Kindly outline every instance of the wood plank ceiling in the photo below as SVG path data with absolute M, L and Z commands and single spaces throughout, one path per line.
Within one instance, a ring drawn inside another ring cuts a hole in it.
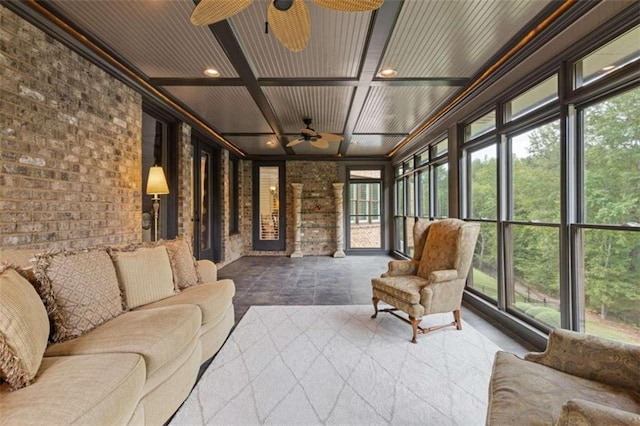
M 104 0 L 82 1 L 51 0 L 42 4 L 61 19 L 102 45 L 146 80 L 169 96 L 250 158 L 258 156 L 373 158 L 384 158 L 492 63 L 516 37 L 549 14 L 559 4 L 550 0 L 386 0 L 381 8 L 374 12 L 347 13 L 328 10 L 306 0 L 311 16 L 311 38 L 305 50 L 295 53 L 288 51 L 270 34 L 264 34 L 268 0 L 255 0 L 251 6 L 228 20 L 206 27 L 196 27 L 188 21 L 195 4 L 192 0 Z M 298 137 L 305 117 L 312 118 L 314 130 L 344 135 L 344 141 L 330 144 L 329 150 L 316 148 L 306 143 L 286 148 L 288 142 Z M 380 69 L 387 66 L 395 68 L 398 76 L 387 79 L 376 76 Z M 205 77 L 204 70 L 213 67 L 220 71 L 220 78 Z

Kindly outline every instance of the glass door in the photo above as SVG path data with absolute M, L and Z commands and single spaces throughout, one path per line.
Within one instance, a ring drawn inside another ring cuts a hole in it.
M 214 261 L 221 261 L 221 218 L 219 150 L 200 139 L 194 138 L 193 142 L 194 148 L 194 177 L 193 182 L 194 206 L 193 217 L 194 255 L 199 259 L 208 259 Z
M 253 173 L 253 250 L 269 250 L 280 251 L 286 249 L 285 196 L 285 183 L 284 164 L 280 162 L 254 162 Z
M 383 240 L 382 217 L 382 170 L 349 170 L 348 227 L 348 249 L 382 249 Z

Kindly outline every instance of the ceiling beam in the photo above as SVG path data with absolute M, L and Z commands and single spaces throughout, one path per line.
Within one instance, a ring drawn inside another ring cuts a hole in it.
M 262 87 L 290 87 L 294 86 L 299 87 L 357 87 L 361 81 L 356 78 L 257 78 L 258 84 Z M 470 78 L 446 77 L 432 77 L 428 78 L 398 78 L 388 79 L 374 78 L 370 86 L 464 86 L 470 82 Z M 156 86 L 209 86 L 213 87 L 222 86 L 245 86 L 244 80 L 240 78 L 208 78 L 204 77 L 188 78 L 172 78 L 150 78 L 149 82 Z
M 245 84 L 241 78 L 201 78 L 150 78 L 149 82 L 156 86 L 244 86 Z
M 371 82 L 371 86 L 445 86 L 458 86 L 462 87 L 468 84 L 470 80 L 469 78 L 445 77 L 431 77 L 429 78 L 394 78 L 388 79 L 376 78 Z
M 398 0 L 396 1 L 386 1 L 380 8 L 373 12 L 372 20 L 372 24 L 368 33 L 366 45 L 361 63 L 362 64 L 358 79 L 358 83 L 353 96 L 343 134 L 344 138 L 340 145 L 339 152 L 339 156 L 344 156 L 347 150 L 360 114 L 363 108 L 371 85 L 378 71 L 379 65 L 382 59 L 387 45 L 390 39 L 396 22 L 405 0 Z
M 288 141 L 284 134 L 283 127 L 264 92 L 263 92 L 257 79 L 244 53 L 241 45 L 235 35 L 233 30 L 227 20 L 219 22 L 208 26 L 208 27 L 226 54 L 230 62 L 234 67 L 240 78 L 243 81 L 246 88 L 285 150 L 287 154 L 293 155 L 294 151 L 291 148 L 287 147 Z

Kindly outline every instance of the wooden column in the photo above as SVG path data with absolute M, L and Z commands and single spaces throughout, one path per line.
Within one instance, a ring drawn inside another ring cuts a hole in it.
M 290 256 L 290 257 L 295 258 L 303 257 L 303 254 L 301 250 L 301 200 L 303 184 L 299 183 L 292 183 L 291 185 L 293 189 L 293 206 L 294 228 L 294 250 Z
M 336 212 L 335 216 L 336 244 L 336 250 L 333 256 L 335 258 L 341 258 L 346 256 L 344 252 L 343 222 L 343 191 L 344 183 L 333 183 L 334 194 L 335 212 Z

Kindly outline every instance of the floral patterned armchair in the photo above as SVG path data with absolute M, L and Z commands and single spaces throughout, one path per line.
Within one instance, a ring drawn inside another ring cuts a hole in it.
M 414 225 L 414 239 L 415 251 L 412 260 L 389 262 L 388 271 L 379 278 L 372 279 L 374 314 L 371 318 L 376 318 L 379 311 L 378 302 L 382 300 L 394 308 L 379 310 L 391 313 L 411 324 L 413 331 L 412 342 L 416 343 L 417 333 L 424 333 L 451 325 L 461 329 L 460 308 L 465 283 L 472 261 L 473 254 L 480 227 L 479 224 L 471 223 L 456 219 L 445 219 L 430 222 L 420 219 Z M 454 322 L 445 325 L 422 329 L 419 325 L 423 316 L 442 312 L 453 312 Z M 409 321 L 395 313 L 398 309 L 408 315 Z

